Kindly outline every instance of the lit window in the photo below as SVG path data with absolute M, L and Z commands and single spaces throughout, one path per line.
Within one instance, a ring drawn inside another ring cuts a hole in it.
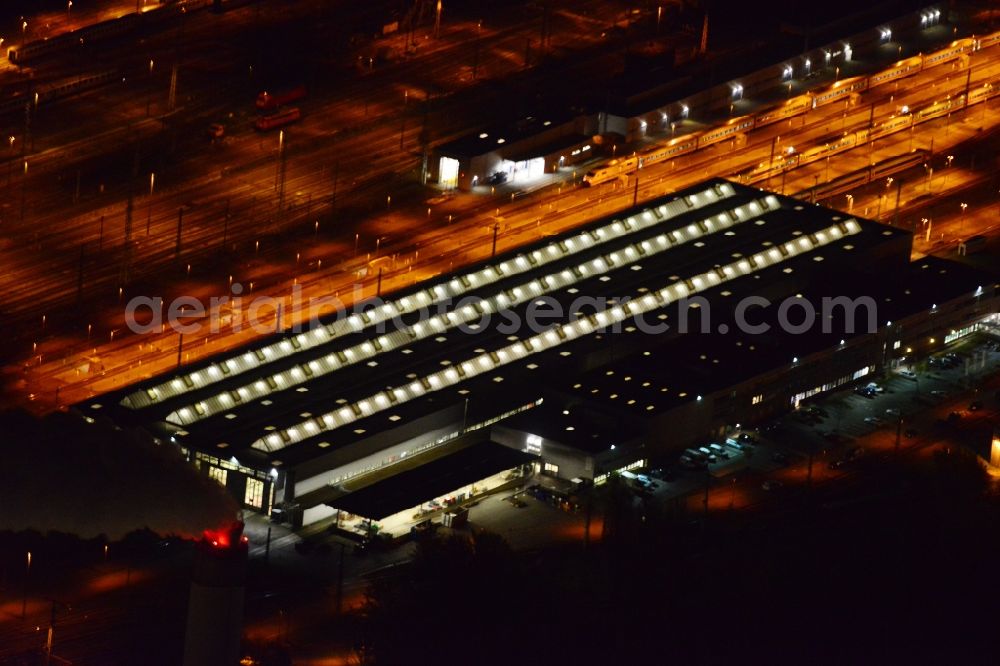
M 252 478 L 247 478 L 244 500 L 244 504 L 258 509 L 262 508 L 264 487 L 264 481 Z
M 554 474 L 558 474 L 559 469 L 558 465 L 546 462 L 544 465 L 544 471 L 548 473 Z
M 752 405 L 756 405 L 761 403 L 763 400 L 763 394 L 757 394 L 752 397 Z
M 214 466 L 210 466 L 208 472 L 209 477 L 215 480 L 221 484 L 221 485 L 225 486 L 227 481 L 227 470 Z

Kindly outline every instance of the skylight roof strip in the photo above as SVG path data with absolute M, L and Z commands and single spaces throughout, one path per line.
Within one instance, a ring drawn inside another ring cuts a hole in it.
M 443 331 L 449 323 L 453 323 L 459 319 L 456 315 L 455 311 L 451 311 L 430 319 L 430 328 L 436 328 Z M 362 359 L 371 355 L 374 347 L 370 341 L 361 342 L 361 353 L 354 352 L 350 349 L 346 350 L 347 356 L 355 362 L 360 359 L 355 357 L 360 356 Z M 552 275 L 553 282 L 561 283 L 565 280 L 559 280 L 564 277 L 563 273 Z M 411 339 L 394 340 L 395 344 L 408 343 Z M 422 334 L 423 330 L 422 324 L 418 323 L 415 328 Z M 536 279 L 530 285 L 540 285 L 542 279 Z M 287 378 L 283 378 L 280 384 L 285 385 L 287 382 Z M 521 292 L 521 288 L 515 287 L 514 292 L 516 293 Z M 517 301 L 509 301 L 508 304 L 514 302 L 523 302 L 524 298 Z M 599 263 L 600 259 L 594 261 L 594 263 Z M 386 347 L 390 346 L 387 342 Z M 498 295 L 503 297 L 503 294 Z
M 589 318 L 575 320 L 563 327 L 568 341 L 593 332 L 597 327 Z M 601 328 L 605 328 L 608 321 L 619 322 L 630 317 L 623 305 L 617 305 L 600 312 L 597 318 L 601 323 Z M 497 351 L 499 361 L 495 364 L 498 368 L 514 358 L 518 359 L 523 358 L 523 346 L 519 341 Z M 443 374 L 439 371 L 430 375 L 423 380 L 431 384 L 435 391 L 452 385 Z M 547 350 L 559 345 L 546 341 L 544 332 L 536 334 L 531 339 L 536 342 L 539 350 Z M 772 260 L 764 250 L 755 255 L 759 263 L 765 266 L 785 261 L 780 252 L 777 260 Z M 788 247 L 790 257 L 801 253 L 794 239 L 782 244 Z M 265 437 L 254 442 L 253 447 L 270 451 L 270 441 Z M 849 233 L 858 233 L 860 227 L 856 223 L 848 227 Z M 701 278 L 703 282 L 710 282 L 711 271 L 695 278 Z M 481 367 L 471 369 L 469 376 L 480 374 L 485 370 Z M 667 292 L 683 283 L 665 286 L 662 291 Z M 644 307 L 638 314 L 643 314 L 651 309 Z M 294 443 L 294 439 L 289 437 L 289 443 Z M 364 399 L 361 404 L 366 404 L 368 399 Z M 517 353 L 520 347 L 522 354 Z M 660 307 L 658 303 L 655 307 Z
M 429 319 L 430 328 L 443 332 L 451 325 L 457 325 L 462 322 L 460 317 L 454 316 L 454 311 Z M 351 364 L 378 354 L 372 350 L 373 345 L 369 340 L 361 344 L 361 349 L 351 353 L 349 348 L 345 352 Z M 523 291 L 521 287 L 515 286 L 512 290 L 508 288 L 508 303 L 502 305 L 505 307 L 513 303 L 519 303 L 523 301 Z M 599 268 L 604 265 L 604 270 L 610 270 L 613 266 L 610 256 L 604 255 L 590 261 L 595 268 Z M 386 313 L 392 309 L 383 307 L 367 313 L 362 316 L 374 324 L 379 318 L 381 313 Z M 356 328 L 364 325 L 360 322 L 362 318 L 356 313 L 347 318 L 349 328 Z M 696 238 L 711 231 L 701 231 L 696 223 L 688 226 L 691 238 Z M 440 284 L 434 287 L 435 293 L 447 292 L 447 288 Z M 583 276 L 589 275 L 584 265 L 579 265 L 579 269 Z M 419 322 L 415 327 L 418 336 L 424 334 Z M 530 283 L 540 287 L 541 282 L 537 279 Z M 590 237 L 584 233 L 583 237 L 590 241 Z M 457 280 L 453 280 L 448 284 L 455 284 Z M 533 298 L 538 293 L 527 296 Z M 613 226 L 613 222 L 605 226 Z

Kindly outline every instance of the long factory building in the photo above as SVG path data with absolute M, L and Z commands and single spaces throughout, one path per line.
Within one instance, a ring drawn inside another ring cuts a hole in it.
M 201 471 L 224 484 L 246 508 L 280 514 L 296 528 L 329 519 L 345 527 L 400 532 L 416 519 L 536 474 L 579 483 L 600 483 L 611 473 L 669 459 L 688 447 L 724 436 L 728 431 L 792 409 L 815 394 L 869 378 L 994 321 L 998 310 L 993 278 L 965 265 L 929 257 L 910 262 L 912 233 L 717 178 L 590 223 L 330 317 L 308 330 L 292 330 L 75 406 L 84 417 L 142 429 L 161 442 L 176 444 Z M 806 303 L 817 315 L 809 324 Z

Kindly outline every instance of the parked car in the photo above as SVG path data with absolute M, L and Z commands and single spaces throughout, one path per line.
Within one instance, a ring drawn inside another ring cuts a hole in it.
M 983 402 L 979 400 L 973 400 L 969 405 L 969 411 L 977 411 L 983 408 Z
M 822 418 L 826 418 L 828 416 L 828 412 L 823 408 L 815 405 L 811 405 L 806 408 L 807 412 L 812 415 L 818 416 Z
M 910 370 L 902 370 L 898 373 L 905 378 L 913 380 L 917 380 L 917 374 Z
M 679 462 L 683 467 L 694 470 L 704 469 L 707 465 L 707 461 L 699 457 L 695 457 L 685 454 L 680 457 Z
M 699 447 L 697 450 L 701 452 L 708 460 L 710 463 L 714 463 L 718 462 L 718 458 L 709 448 L 705 447 Z
M 885 411 L 886 414 L 895 417 L 899 417 L 901 414 L 899 408 L 887 408 Z
M 716 443 L 709 444 L 709 449 L 714 453 L 721 459 L 728 460 L 730 456 L 729 454 L 723 447 Z
M 883 425 L 883 420 L 876 416 L 869 416 L 864 418 L 864 422 L 874 425 Z
M 742 451 L 746 451 L 749 447 L 749 445 L 732 438 L 727 438 L 726 445 L 737 450 Z

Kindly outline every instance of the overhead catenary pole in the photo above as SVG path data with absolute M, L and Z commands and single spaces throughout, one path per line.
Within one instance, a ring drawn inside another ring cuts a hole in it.
M 176 233 L 175 258 L 179 258 L 181 248 L 183 213 L 183 207 L 178 207 L 178 219 Z
M 895 205 L 894 220 L 893 225 L 898 226 L 899 224 L 899 216 L 901 193 L 901 189 L 903 184 L 903 180 L 899 177 L 896 182 L 897 182 L 897 188 Z
M 77 283 L 77 299 L 78 303 L 82 303 L 83 287 L 83 277 L 85 257 L 85 246 L 81 242 L 80 249 L 80 254 L 78 266 Z
M 963 108 L 967 110 L 969 103 L 970 87 L 971 83 L 972 67 L 970 61 L 970 65 L 968 69 L 966 81 L 965 85 L 964 100 Z M 985 106 L 988 102 L 988 98 L 984 98 L 983 102 Z
M 130 265 L 131 259 L 135 189 L 135 185 L 139 164 L 139 146 L 135 143 L 132 167 L 129 180 L 126 204 L 123 245 L 123 254 L 120 280 L 121 284 L 126 284 L 129 280 Z
M 176 100 L 177 82 L 178 66 L 176 62 L 172 66 L 171 73 L 167 107 L 169 112 L 175 110 Z
M 222 244 L 224 250 L 227 242 L 228 232 L 228 227 L 230 216 L 230 198 L 226 198 L 226 203 L 224 217 L 224 224 Z

